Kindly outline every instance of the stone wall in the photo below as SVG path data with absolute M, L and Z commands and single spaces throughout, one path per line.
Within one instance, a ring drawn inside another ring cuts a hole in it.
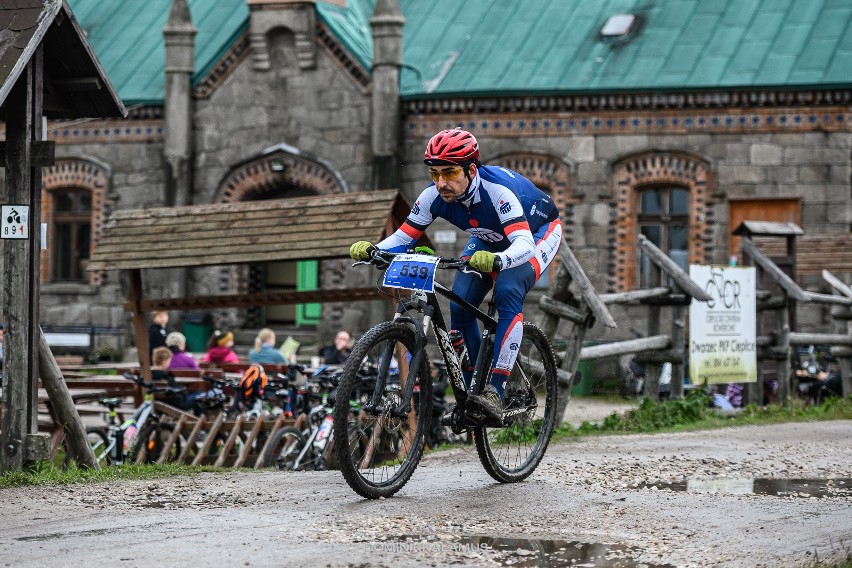
M 852 216 L 852 196 L 850 192 L 852 134 L 845 132 L 796 132 L 614 135 L 534 136 L 474 129 L 480 145 L 484 163 L 510 153 L 535 152 L 553 155 L 572 164 L 576 190 L 571 208 L 573 224 L 571 243 L 576 256 L 599 292 L 613 291 L 618 284 L 614 260 L 615 221 L 622 205 L 617 198 L 617 165 L 633 155 L 685 154 L 707 164 L 708 173 L 707 208 L 702 237 L 706 242 L 705 261 L 720 264 L 728 263 L 729 201 L 740 198 L 802 198 L 802 226 L 806 233 L 848 233 Z M 412 200 L 429 182 L 421 154 L 432 130 L 413 128 L 406 129 L 403 192 Z M 624 339 L 634 337 L 627 322 L 639 322 L 638 331 L 644 334 L 644 308 L 612 308 L 619 327 L 617 331 L 593 330 L 590 339 Z M 816 307 L 799 308 L 800 331 L 831 330 L 827 310 Z M 819 276 L 809 275 L 799 279 L 801 285 L 814 290 L 827 291 Z M 461 120 L 452 118 L 428 118 L 436 131 Z M 466 237 L 460 236 L 457 244 L 443 247 L 441 253 L 455 255 Z M 407 124 L 419 126 L 428 117 L 410 116 Z M 471 121 L 499 122 L 500 116 L 478 117 Z M 448 227 L 436 224 L 429 234 Z M 535 297 L 533 293 L 526 305 L 532 307 Z M 662 330 L 668 329 L 669 323 L 664 321 Z M 848 280 L 852 274 L 842 274 Z

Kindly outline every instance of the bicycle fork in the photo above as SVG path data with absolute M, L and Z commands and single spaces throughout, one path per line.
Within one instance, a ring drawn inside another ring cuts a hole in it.
M 370 414 L 378 415 L 389 410 L 391 416 L 402 418 L 406 417 L 410 410 L 409 403 L 412 398 L 418 371 L 423 364 L 426 356 L 427 334 L 434 312 L 434 307 L 423 301 L 421 308 L 424 315 L 421 322 L 397 312 L 394 318 L 394 322 L 407 322 L 413 324 L 415 329 L 415 344 L 404 386 L 398 405 L 394 408 L 386 409 L 379 405 L 386 386 L 389 367 L 394 354 L 395 342 L 389 342 L 382 354 L 378 374 L 371 399 L 363 408 Z M 427 376 L 422 380 L 428 380 Z

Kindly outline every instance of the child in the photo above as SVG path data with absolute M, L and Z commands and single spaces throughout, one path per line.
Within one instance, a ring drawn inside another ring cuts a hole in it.
M 238 355 L 231 349 L 234 344 L 232 332 L 228 331 L 215 330 L 212 335 L 208 343 L 208 350 L 202 359 L 202 363 L 239 363 Z

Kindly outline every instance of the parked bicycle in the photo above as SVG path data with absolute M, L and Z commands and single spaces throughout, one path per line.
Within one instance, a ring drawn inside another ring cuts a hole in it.
M 335 467 L 333 450 L 334 444 L 333 426 L 334 404 L 334 388 L 338 383 L 341 372 L 337 367 L 331 370 L 323 368 L 302 385 L 286 388 L 294 397 L 294 407 L 297 413 L 297 426 L 282 428 L 273 435 L 264 454 L 264 466 L 290 471 L 303 470 L 323 470 Z M 366 443 L 366 437 L 357 424 L 361 406 L 356 401 L 350 401 L 350 425 L 349 435 L 350 443 L 362 446 Z
M 103 398 L 98 401 L 108 412 L 108 423 L 106 427 L 86 427 L 87 439 L 100 466 L 121 465 L 126 461 L 135 463 L 144 447 L 144 461 L 148 463 L 158 461 L 167 442 L 174 430 L 174 424 L 162 420 L 154 405 L 155 395 L 159 393 L 174 396 L 185 392 L 185 387 L 158 386 L 152 383 L 145 383 L 143 378 L 139 374 L 123 373 L 125 378 L 145 388 L 144 400 L 131 417 L 119 424 L 117 418 L 117 410 L 123 402 L 121 398 Z M 167 461 L 174 461 L 181 453 L 182 441 L 179 437 L 170 449 Z M 70 461 L 71 456 L 67 454 L 65 460 L 66 468 Z
M 408 298 L 399 293 L 396 315 L 393 320 L 375 325 L 356 344 L 346 363 L 336 399 L 334 425 L 334 436 L 345 439 L 350 428 L 350 400 L 361 403 L 361 423 L 369 439 L 363 450 L 343 444 L 336 446 L 337 461 L 346 481 L 355 492 L 366 498 L 390 497 L 406 484 L 419 463 L 424 447 L 425 434 L 431 421 L 432 387 L 426 350 L 427 334 L 432 329 L 445 364 L 457 381 L 463 381 L 459 360 L 448 336 L 448 330 L 436 293 L 456 303 L 484 324 L 483 340 L 474 365 L 473 377 L 467 388 L 467 398 L 481 393 L 490 375 L 493 357 L 496 305 L 492 294 L 486 314 L 434 280 L 437 268 L 470 271 L 466 261 L 425 255 L 403 255 L 376 250 L 370 260 L 352 265 L 371 264 L 387 270 L 384 284 L 413 292 Z M 547 337 L 535 326 L 525 321 L 523 337 L 516 362 L 506 385 L 504 410 L 499 422 L 490 424 L 482 413 L 459 402 L 452 413 L 451 422 L 454 433 L 472 432 L 480 461 L 488 473 L 499 482 L 518 482 L 529 476 L 539 464 L 549 443 L 555 422 L 557 391 L 555 358 Z M 363 365 L 369 365 L 375 374 L 373 390 L 358 392 L 362 383 L 359 373 Z M 389 380 L 393 359 L 400 366 L 400 382 L 397 386 Z M 412 276 L 392 282 L 387 277 L 401 272 Z M 416 399 L 412 395 L 418 385 L 421 392 Z M 394 455 L 387 455 L 387 447 L 395 447 Z

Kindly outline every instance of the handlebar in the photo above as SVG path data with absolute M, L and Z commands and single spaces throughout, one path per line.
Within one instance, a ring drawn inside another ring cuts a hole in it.
M 373 265 L 381 269 L 387 268 L 393 258 L 402 253 L 395 253 L 376 249 L 371 252 L 371 259 L 367 261 L 357 261 L 351 266 L 366 265 Z M 437 267 L 441 269 L 454 269 L 464 273 L 479 273 L 469 267 L 469 259 L 464 259 L 448 257 L 438 257 L 439 261 Z
M 146 389 L 147 392 L 151 394 L 162 393 L 168 393 L 175 394 L 187 391 L 186 387 L 158 386 L 153 383 L 154 382 L 148 383 L 144 382 L 144 378 L 139 374 L 133 374 L 129 372 L 124 372 L 122 377 Z

